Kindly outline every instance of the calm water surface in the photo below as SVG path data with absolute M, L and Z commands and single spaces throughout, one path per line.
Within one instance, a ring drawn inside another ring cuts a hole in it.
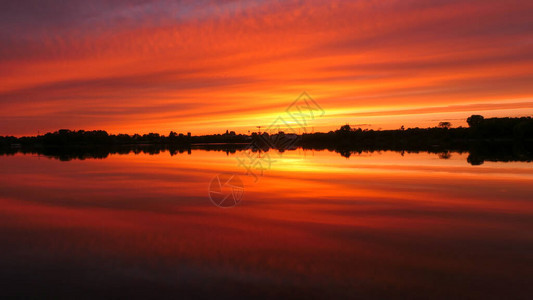
M 442 159 L 436 154 L 414 154 L 391 152 L 364 153 L 346 158 L 329 151 L 286 151 L 257 181 L 237 165 L 236 154 L 213 151 L 193 150 L 191 154 L 184 153 L 172 156 L 167 151 L 157 155 L 140 154 L 112 155 L 105 159 L 72 160 L 67 162 L 29 155 L 0 156 L 0 296 L 68 296 L 78 294 L 89 296 L 214 297 L 222 298 L 242 295 L 258 297 L 293 296 L 317 298 L 348 296 L 356 297 L 473 298 L 527 298 L 532 295 L 533 237 L 533 171 L 531 163 L 508 163 L 486 162 L 480 166 L 472 166 L 466 162 L 467 154 L 452 153 L 450 159 Z M 242 202 L 236 207 L 223 209 L 213 205 L 208 196 L 208 184 L 218 173 L 238 173 L 245 186 Z

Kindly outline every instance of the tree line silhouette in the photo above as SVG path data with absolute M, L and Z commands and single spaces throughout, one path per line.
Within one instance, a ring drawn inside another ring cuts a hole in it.
M 87 131 L 81 130 L 75 131 L 64 129 L 42 135 L 22 137 L 0 136 L 0 154 L 11 154 L 19 152 L 41 154 L 58 158 L 63 160 L 91 158 L 104 158 L 111 154 L 141 153 L 156 154 L 167 150 L 173 155 L 177 153 L 190 152 L 190 148 L 201 148 L 207 150 L 224 151 L 228 154 L 247 148 L 257 151 L 268 151 L 273 148 L 280 151 L 301 147 L 305 149 L 327 150 L 334 151 L 345 157 L 365 151 L 378 151 L 382 150 L 439 153 L 444 160 L 450 151 L 470 153 L 469 162 L 473 164 L 480 164 L 487 160 L 508 161 L 531 161 L 533 150 L 533 121 L 532 117 L 510 118 L 485 118 L 479 115 L 472 115 L 467 119 L 468 127 L 452 128 L 450 122 L 440 122 L 438 126 L 431 128 L 402 128 L 395 130 L 377 130 L 353 128 L 349 125 L 343 125 L 338 130 L 325 133 L 286 134 L 282 132 L 244 135 L 228 131 L 223 134 L 193 136 L 172 131 L 166 136 L 158 133 L 138 134 L 109 134 L 104 130 Z
M 91 131 L 62 129 L 57 131 L 36 136 L 26 136 L 17 138 L 13 136 L 0 136 L 0 146 L 10 146 L 14 145 L 27 146 L 93 146 L 98 145 L 102 146 L 119 145 L 144 145 L 148 144 L 155 145 L 175 145 L 184 146 L 193 144 L 208 143 L 245 143 L 250 141 L 250 136 L 240 134 L 238 135 L 233 132 L 227 132 L 224 134 L 218 134 L 198 136 L 193 136 L 189 133 L 186 135 L 172 131 L 166 136 L 158 133 L 138 134 L 128 135 L 130 134 L 109 134 L 103 130 L 97 130 Z
M 433 148 L 437 147 L 446 148 L 461 148 L 475 142 L 520 141 L 533 139 L 533 121 L 532 117 L 510 118 L 485 118 L 479 115 L 472 115 L 467 120 L 469 127 L 450 128 L 450 122 L 440 122 L 438 127 L 428 128 L 413 128 L 393 130 L 372 130 L 357 128 L 351 128 L 349 124 L 343 126 L 338 130 L 325 133 L 302 134 L 300 145 L 307 146 L 333 145 L 339 147 L 363 147 L 377 149 L 391 149 L 400 150 Z
M 155 144 L 184 145 L 190 143 L 190 135 L 179 134 L 172 132 L 167 136 L 163 136 L 158 133 L 151 133 L 142 135 L 136 134 L 133 135 L 123 134 L 112 135 L 102 130 L 87 131 L 83 130 L 74 131 L 66 129 L 62 129 L 54 132 L 36 136 L 27 136 L 18 138 L 10 136 L 6 137 L 0 137 L 0 145 L 12 144 L 18 144 L 22 146 L 34 145 L 42 145 L 65 146 L 73 145 L 78 146 L 109 145 L 126 145 Z

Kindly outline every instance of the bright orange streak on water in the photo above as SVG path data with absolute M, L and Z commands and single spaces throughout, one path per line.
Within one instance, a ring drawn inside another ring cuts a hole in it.
M 46 253 L 55 261 L 67 257 L 92 260 L 111 259 L 117 262 L 117 268 L 136 262 L 143 268 L 159 268 L 160 264 L 177 269 L 170 278 L 179 284 L 181 279 L 173 277 L 192 267 L 194 279 L 210 280 L 208 274 L 232 277 L 237 283 L 244 278 L 259 280 L 259 285 L 280 288 L 287 282 L 304 288 L 333 289 L 337 295 L 350 294 L 357 285 L 358 291 L 393 295 L 399 291 L 415 294 L 439 292 L 441 284 L 458 292 L 476 293 L 469 289 L 469 284 L 482 283 L 489 289 L 504 289 L 511 279 L 520 287 L 530 270 L 521 261 L 529 255 L 526 245 L 531 242 L 531 217 L 533 210 L 531 200 L 533 173 L 527 163 L 489 164 L 473 167 L 466 163 L 466 155 L 454 154 L 448 161 L 431 154 L 368 153 L 346 159 L 335 153 L 298 150 L 284 153 L 256 184 L 251 176 L 241 176 L 246 184 L 242 205 L 229 209 L 216 208 L 207 198 L 207 188 L 212 177 L 221 172 L 244 172 L 237 165 L 235 155 L 218 152 L 193 151 L 191 155 L 114 155 L 106 159 L 66 162 L 25 156 L 1 157 L 2 173 L 0 208 L 0 238 L 8 240 L 15 253 L 7 252 L 2 256 L 18 259 L 17 248 L 25 247 L 36 264 L 42 263 L 35 253 Z M 21 231 L 32 240 L 7 234 Z M 513 256 L 506 255 L 506 247 L 513 248 Z M 158 276 L 145 270 L 149 276 Z M 386 293 L 383 286 L 391 287 Z

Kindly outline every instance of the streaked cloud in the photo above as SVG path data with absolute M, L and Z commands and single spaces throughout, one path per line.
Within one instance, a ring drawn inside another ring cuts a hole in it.
M 305 89 L 323 106 L 328 116 L 316 124 L 318 129 L 329 130 L 346 123 L 370 124 L 374 127 L 396 128 L 403 124 L 434 125 L 435 113 L 441 118 L 466 118 L 471 111 L 482 111 L 489 115 L 533 115 L 533 27 L 530 18 L 533 6 L 529 1 L 304 1 L 88 1 L 45 1 L 26 0 L 6 3 L 0 14 L 0 134 L 32 134 L 61 128 L 86 129 L 104 128 L 114 132 L 167 132 L 171 130 L 207 133 L 233 128 L 244 133 L 258 125 L 266 125 Z

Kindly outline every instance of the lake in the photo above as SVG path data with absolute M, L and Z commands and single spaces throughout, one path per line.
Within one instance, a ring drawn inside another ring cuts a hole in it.
M 75 295 L 133 297 L 223 298 L 240 296 L 325 298 L 340 297 L 383 298 L 526 298 L 533 293 L 533 167 L 529 162 L 486 162 L 475 166 L 467 162 L 468 153 L 433 154 L 382 151 L 354 153 L 348 159 L 334 152 L 297 149 L 280 153 L 271 150 L 257 159 L 270 158 L 269 165 L 253 164 L 248 173 L 243 160 L 256 153 L 195 150 L 171 154 L 166 150 L 152 156 L 146 153 L 112 154 L 104 158 L 63 161 L 41 155 L 19 153 L 0 157 L 0 296 L 67 297 Z

